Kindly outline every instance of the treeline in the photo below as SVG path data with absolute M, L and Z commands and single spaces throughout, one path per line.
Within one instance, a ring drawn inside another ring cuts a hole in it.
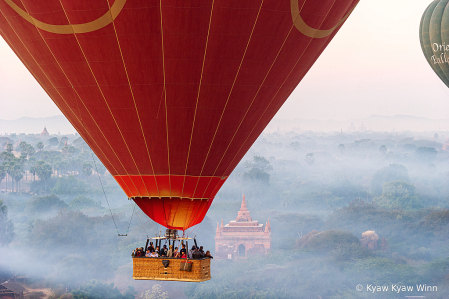
M 76 139 L 72 144 L 67 144 L 68 138 L 66 137 L 59 138 L 53 137 L 48 140 L 47 148 L 41 140 L 33 146 L 25 141 L 21 141 L 15 149 L 11 142 L 5 145 L 6 150 L 0 153 L 0 185 L 4 180 L 5 186 L 5 192 L 17 192 L 48 193 L 55 183 L 55 180 L 51 180 L 52 177 L 61 177 L 74 176 L 80 179 L 86 179 L 95 172 L 102 175 L 107 171 L 103 164 L 92 153 L 85 142 L 80 138 Z M 27 186 L 21 186 L 23 181 L 27 182 Z

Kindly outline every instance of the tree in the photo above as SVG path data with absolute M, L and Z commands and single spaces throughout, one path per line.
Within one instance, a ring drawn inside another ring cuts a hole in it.
M 432 147 L 419 147 L 415 152 L 415 156 L 420 162 L 429 163 L 433 162 L 436 159 L 437 155 L 437 151 Z
M 25 153 L 27 156 L 28 157 L 29 157 L 35 154 L 35 150 L 34 147 L 29 144 L 28 143 L 25 149 Z
M 93 171 L 92 166 L 89 162 L 85 162 L 84 164 L 83 162 L 83 166 L 82 170 L 83 174 L 87 177 L 91 175 Z
M 252 160 L 250 161 L 245 162 L 245 166 L 246 168 L 250 168 L 251 169 L 243 174 L 243 179 L 261 182 L 265 184 L 269 184 L 270 176 L 267 171 L 271 171 L 273 168 L 270 163 L 266 158 L 259 156 L 254 156 Z
M 381 154 L 385 155 L 388 149 L 387 148 L 385 145 L 382 145 L 379 149 L 379 150 L 381 153 Z
M 60 143 L 59 142 L 57 137 L 53 137 L 48 140 L 50 141 L 48 141 L 50 146 L 56 146 Z
M 13 163 L 11 165 L 11 171 L 10 175 L 12 179 L 16 182 L 16 192 L 20 191 L 19 190 L 19 184 L 23 177 L 24 172 L 23 165 L 23 161 L 22 161 L 19 159 L 15 159 L 16 160 L 9 163 Z
M 307 155 L 306 153 L 305 159 L 306 163 L 310 165 L 312 165 L 315 161 L 314 154 L 312 153 L 308 153 Z
M 29 172 L 33 174 L 33 183 L 35 180 L 35 173 L 36 175 L 35 169 L 36 161 L 37 161 L 36 157 L 31 157 L 28 159 L 28 163 L 27 163 L 29 168 Z
M 162 291 L 162 288 L 160 284 L 154 284 L 151 289 L 144 292 L 140 295 L 140 298 L 145 299 L 168 299 L 169 297 L 167 292 L 166 291 Z
M 254 156 L 252 160 L 250 161 L 246 161 L 245 163 L 245 167 L 248 168 L 257 168 L 261 170 L 262 171 L 267 172 L 273 170 L 273 168 L 269 161 L 264 157 L 260 156 Z
M 38 142 L 36 146 L 40 151 L 44 148 L 44 144 L 42 142 Z
M 7 214 L 7 206 L 3 204 L 3 200 L 0 200 L 0 247 L 5 246 L 7 246 L 13 240 L 14 236 L 14 226 L 10 219 L 8 221 Z
M 40 213 L 52 211 L 67 208 L 68 206 L 64 201 L 60 200 L 57 196 L 52 194 L 52 195 L 47 196 L 39 197 L 29 202 L 28 205 L 30 212 L 35 213 Z
M 14 154 L 10 153 L 12 152 L 5 151 L 0 154 L 0 159 L 3 161 L 7 161 L 7 162 L 11 161 L 15 158 Z
M 374 198 L 374 201 L 379 205 L 386 208 L 395 209 L 418 209 L 423 207 L 419 197 L 415 193 L 415 187 L 407 182 L 401 181 L 392 181 L 383 185 L 383 191 L 381 196 Z
M 434 136 L 434 137 L 436 141 L 439 137 L 438 133 L 435 133 Z
M 69 203 L 70 208 L 74 210 L 79 210 L 93 208 L 99 208 L 101 207 L 101 203 L 99 202 L 97 202 L 90 198 L 88 198 L 84 196 L 79 196 L 79 197 L 72 199 Z
M 9 143 L 8 143 L 6 147 L 6 151 L 9 153 L 11 153 L 13 150 L 13 144 Z
M 338 149 L 339 150 L 341 154 L 343 154 L 345 150 L 345 145 L 343 144 L 339 144 Z
M 7 174 L 3 165 L 1 165 L 0 168 L 0 185 L 2 181 L 4 179 L 5 179 Z
M 25 147 L 26 149 L 27 143 L 25 141 L 21 141 L 19 144 L 19 147 L 21 151 L 24 151 Z
M 58 178 L 58 179 L 53 189 L 52 188 L 52 193 L 57 194 L 79 194 L 77 195 L 84 193 L 88 191 L 88 186 L 84 181 L 80 181 L 76 179 L 73 175 L 71 175 L 67 177 L 62 177 Z
M 382 192 L 384 183 L 399 180 L 407 182 L 409 181 L 409 176 L 407 168 L 405 166 L 398 164 L 390 164 L 390 165 L 379 170 L 374 174 L 371 180 L 371 192 L 375 195 L 380 195 Z
M 43 161 L 37 161 L 35 168 L 35 171 L 41 181 L 43 180 L 45 183 L 45 194 L 46 192 L 46 186 L 47 180 L 51 177 L 52 171 L 52 167 L 48 164 Z

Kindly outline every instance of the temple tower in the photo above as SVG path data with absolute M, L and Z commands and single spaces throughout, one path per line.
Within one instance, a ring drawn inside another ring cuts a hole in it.
M 227 225 L 223 225 L 223 219 L 221 222 L 221 226 L 217 223 L 215 242 L 215 254 L 217 258 L 224 258 L 231 259 L 244 258 L 250 255 L 257 254 L 265 254 L 271 250 L 271 226 L 269 220 L 265 225 L 259 224 L 257 220 L 253 220 L 247 207 L 245 196 L 243 195 L 241 207 L 235 220 L 230 221 Z

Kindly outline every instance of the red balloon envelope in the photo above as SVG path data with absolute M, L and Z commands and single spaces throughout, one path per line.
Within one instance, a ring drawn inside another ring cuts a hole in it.
M 0 0 L 0 33 L 13 50 L 103 163 L 129 197 L 133 199 L 148 216 L 165 227 L 184 230 L 202 221 L 215 195 L 238 163 L 319 56 L 355 7 L 358 0 L 123 0 Z

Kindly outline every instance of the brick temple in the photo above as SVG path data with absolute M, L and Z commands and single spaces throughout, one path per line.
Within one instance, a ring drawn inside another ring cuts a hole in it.
M 271 250 L 271 228 L 269 220 L 265 225 L 261 224 L 256 220 L 252 220 L 251 216 L 246 204 L 245 195 L 243 197 L 240 210 L 236 219 L 231 221 L 227 224 L 223 226 L 223 219 L 221 222 L 221 227 L 217 222 L 217 227 L 215 241 L 215 256 L 218 258 L 234 259 L 248 257 L 246 256 L 257 254 L 265 254 Z

